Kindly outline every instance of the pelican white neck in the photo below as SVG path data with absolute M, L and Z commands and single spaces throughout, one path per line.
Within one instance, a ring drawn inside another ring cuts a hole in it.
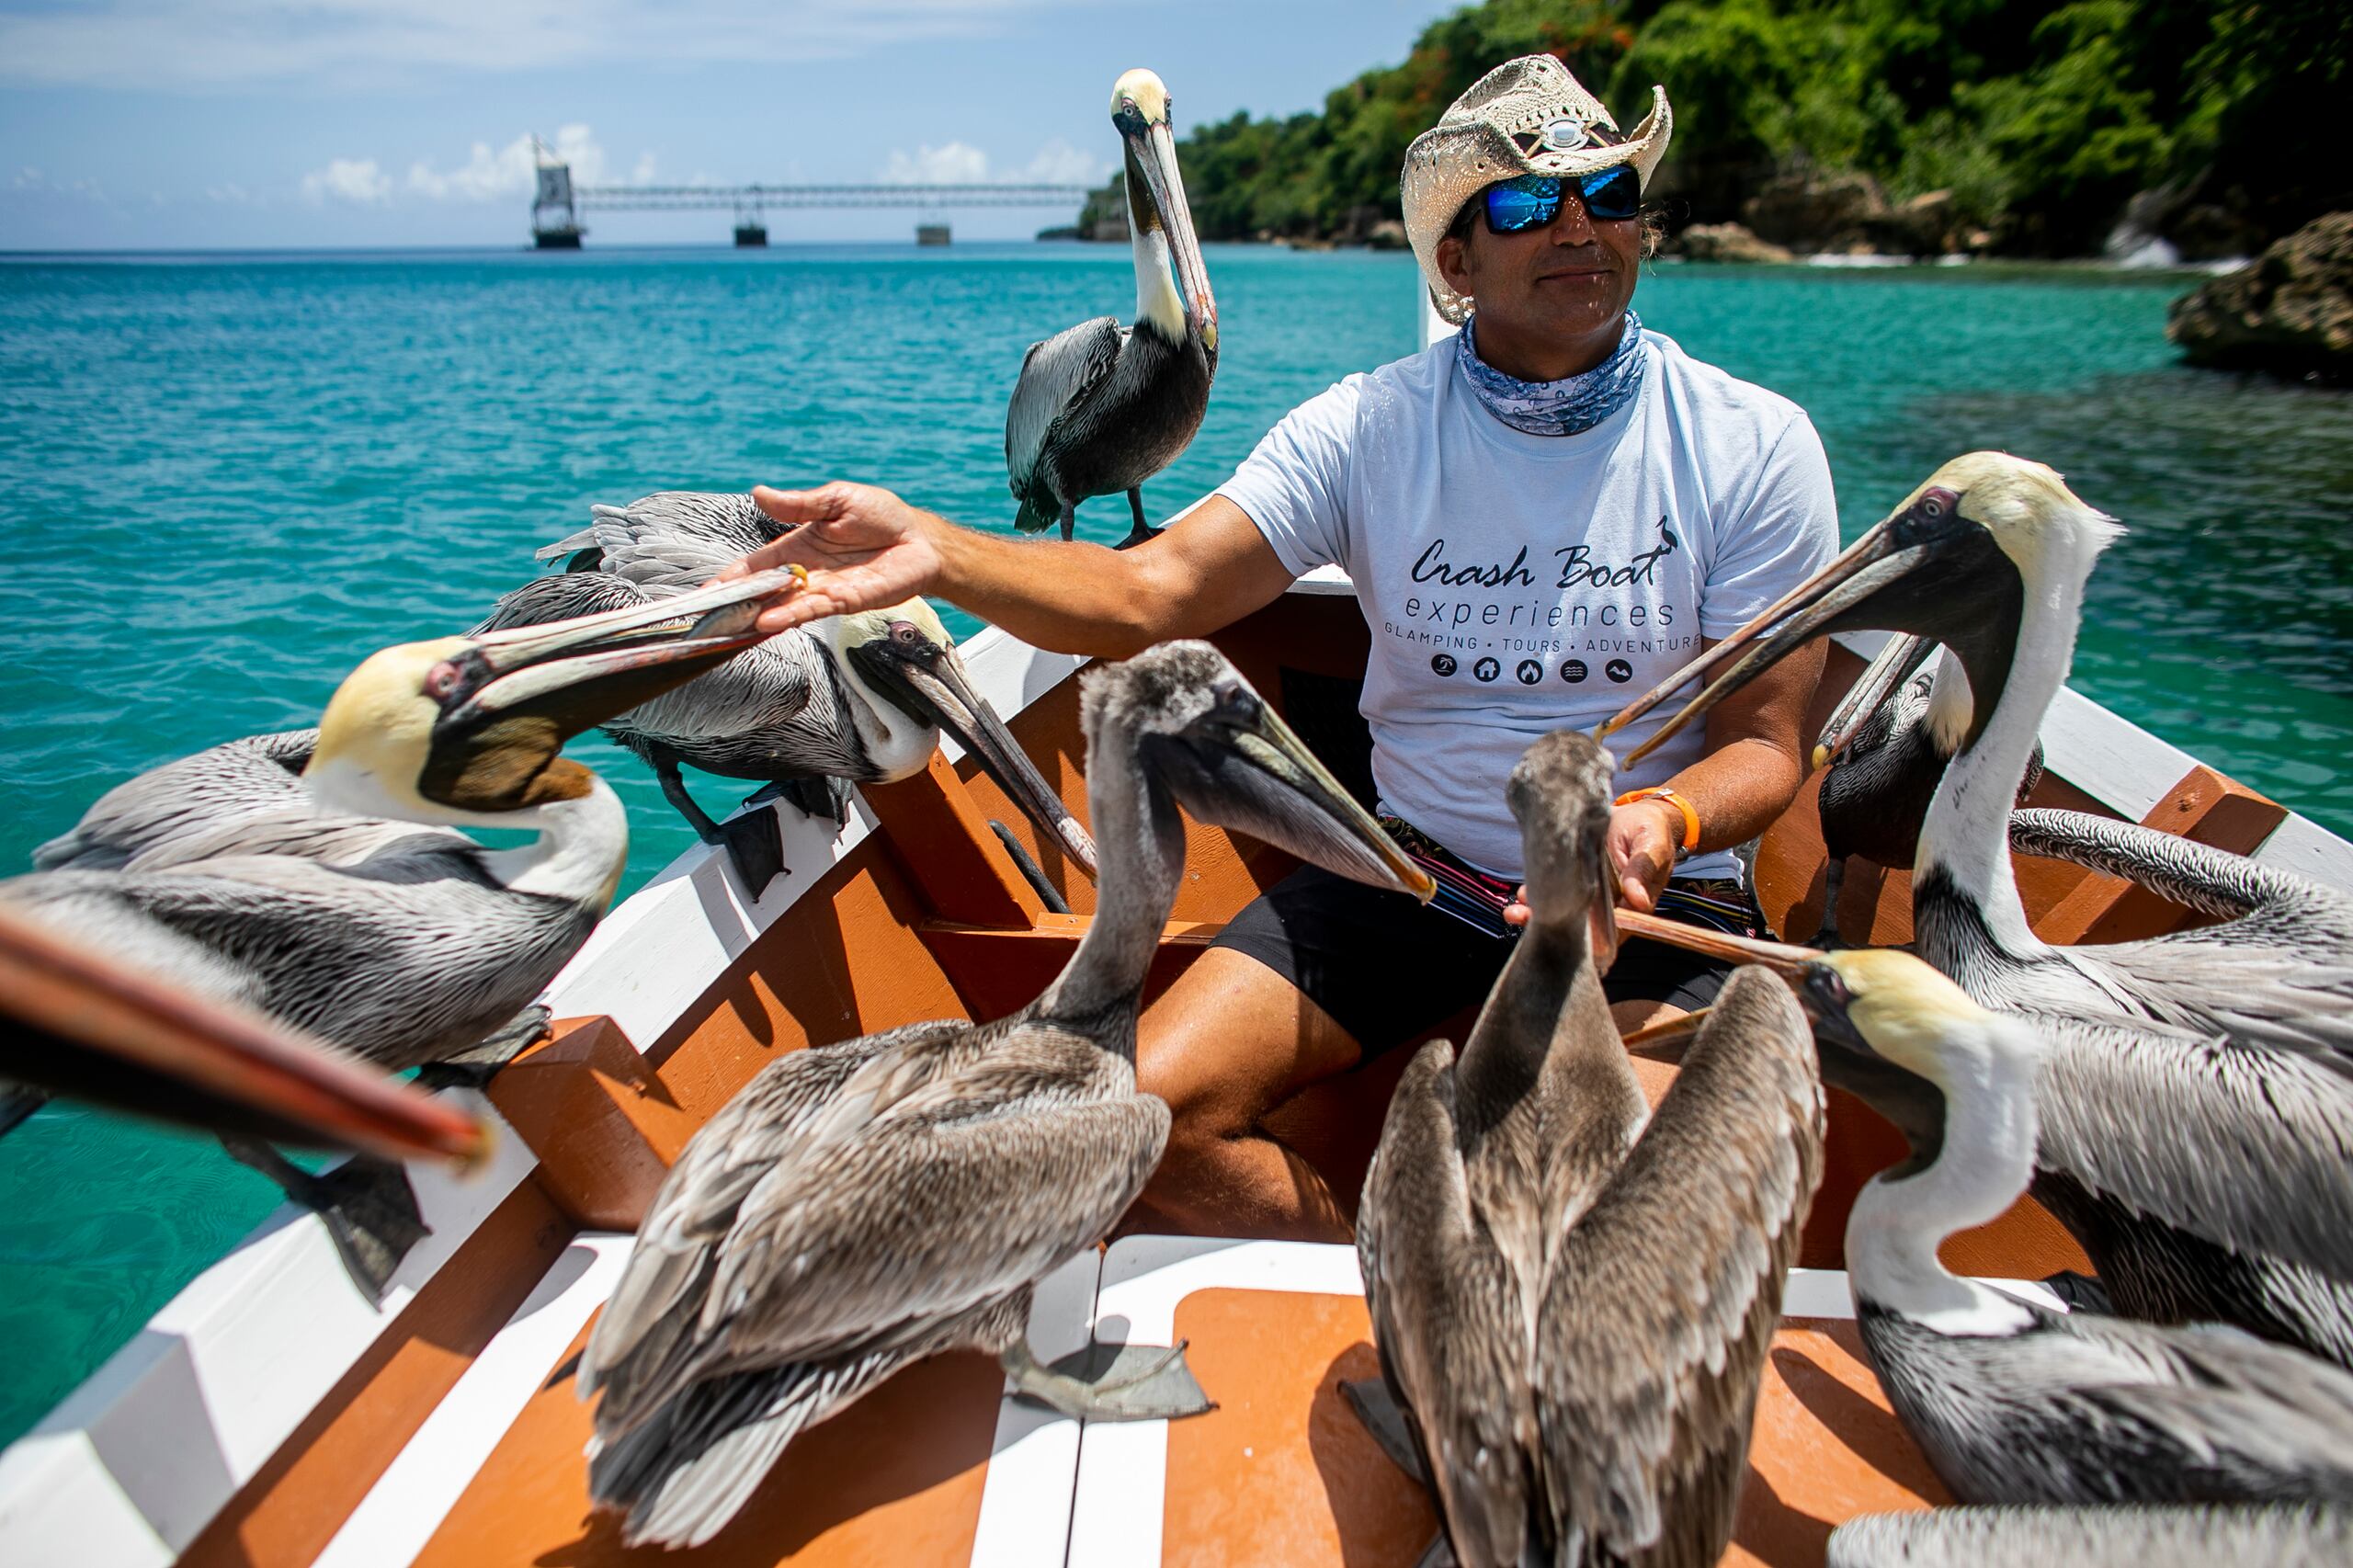
M 1967 495 L 1963 514 L 1988 529 L 2018 574 L 2023 601 L 2017 643 L 2006 678 L 1974 743 L 1959 753 L 1948 767 L 1925 817 L 1915 865 L 1915 884 L 1940 869 L 1968 895 L 2005 949 L 2019 956 L 2045 950 L 2028 926 L 2009 855 L 2006 824 L 2018 784 L 2030 762 L 2044 716 L 2067 679 L 2079 628 L 2086 583 L 2101 551 L 2120 531 L 2112 520 L 2077 500 L 2049 469 L 2007 460 L 2012 466 L 1992 496 Z
M 2010 1297 L 1949 1272 L 1938 1258 L 1938 1248 L 1951 1233 L 1996 1220 L 2025 1191 L 2031 1178 L 2038 1128 L 2033 1085 L 2040 1040 L 2020 1021 L 1972 1008 L 1971 1016 L 1906 1020 L 1912 1039 L 1891 1050 L 1876 1028 L 1870 1037 L 1881 1054 L 1935 1084 L 1944 1102 L 1944 1133 L 1938 1155 L 1926 1168 L 1900 1177 L 1880 1175 L 1867 1183 L 1851 1208 L 1846 1240 L 1847 1267 L 1856 1296 L 1946 1335 L 2000 1335 L 2030 1326 L 2034 1316 Z

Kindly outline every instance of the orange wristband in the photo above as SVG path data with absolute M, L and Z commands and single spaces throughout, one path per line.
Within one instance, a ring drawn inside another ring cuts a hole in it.
M 1696 851 L 1700 842 L 1700 823 L 1695 809 L 1679 792 L 1669 787 L 1660 786 L 1631 791 L 1617 797 L 1613 803 L 1620 806 L 1649 799 L 1664 799 L 1675 805 L 1682 815 L 1685 829 L 1681 847 L 1687 853 Z

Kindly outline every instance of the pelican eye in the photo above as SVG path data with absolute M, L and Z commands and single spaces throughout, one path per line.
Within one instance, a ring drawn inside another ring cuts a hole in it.
M 1840 974 L 1828 965 L 1817 963 L 1810 966 L 1806 980 L 1807 987 L 1824 1006 L 1843 1011 L 1851 1006 L 1856 996 Z
M 427 672 L 423 684 L 424 694 L 437 700 L 443 700 L 460 692 L 467 683 L 467 672 L 456 660 L 444 660 L 438 663 Z
M 1958 515 L 1959 496 L 1941 487 L 1932 487 L 1894 520 L 1894 532 L 1899 540 L 1906 542 L 1936 534 Z
M 905 621 L 891 622 L 890 634 L 893 641 L 904 646 L 914 646 L 925 641 L 919 630 L 913 623 Z

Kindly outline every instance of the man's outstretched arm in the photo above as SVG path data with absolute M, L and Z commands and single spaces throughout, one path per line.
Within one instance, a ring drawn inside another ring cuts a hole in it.
M 725 569 L 722 578 L 793 563 L 810 571 L 806 587 L 767 607 L 758 622 L 769 633 L 827 616 L 882 608 L 921 594 L 942 597 L 1041 649 L 1110 658 L 1126 657 L 1164 640 L 1211 633 L 1281 596 L 1292 577 L 1245 513 L 1224 496 L 1214 495 L 1162 535 L 1122 551 L 1089 543 L 1019 540 L 959 527 L 879 487 L 837 482 L 801 492 L 756 487 L 753 496 L 768 517 L 796 526 L 791 533 Z

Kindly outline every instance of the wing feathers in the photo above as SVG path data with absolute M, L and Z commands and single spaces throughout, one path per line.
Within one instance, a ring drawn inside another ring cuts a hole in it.
M 1546 1466 L 1563 1540 L 1581 1527 L 1614 1554 L 1630 1556 L 1655 1543 L 1669 1528 L 1701 1538 L 1728 1528 L 1761 1361 L 1778 1316 L 1780 1288 L 1822 1169 L 1823 1104 L 1809 1028 L 1785 986 L 1762 969 L 1735 972 L 1622 1171 L 1563 1243 L 1547 1281 L 1536 1377 L 1544 1415 Z

